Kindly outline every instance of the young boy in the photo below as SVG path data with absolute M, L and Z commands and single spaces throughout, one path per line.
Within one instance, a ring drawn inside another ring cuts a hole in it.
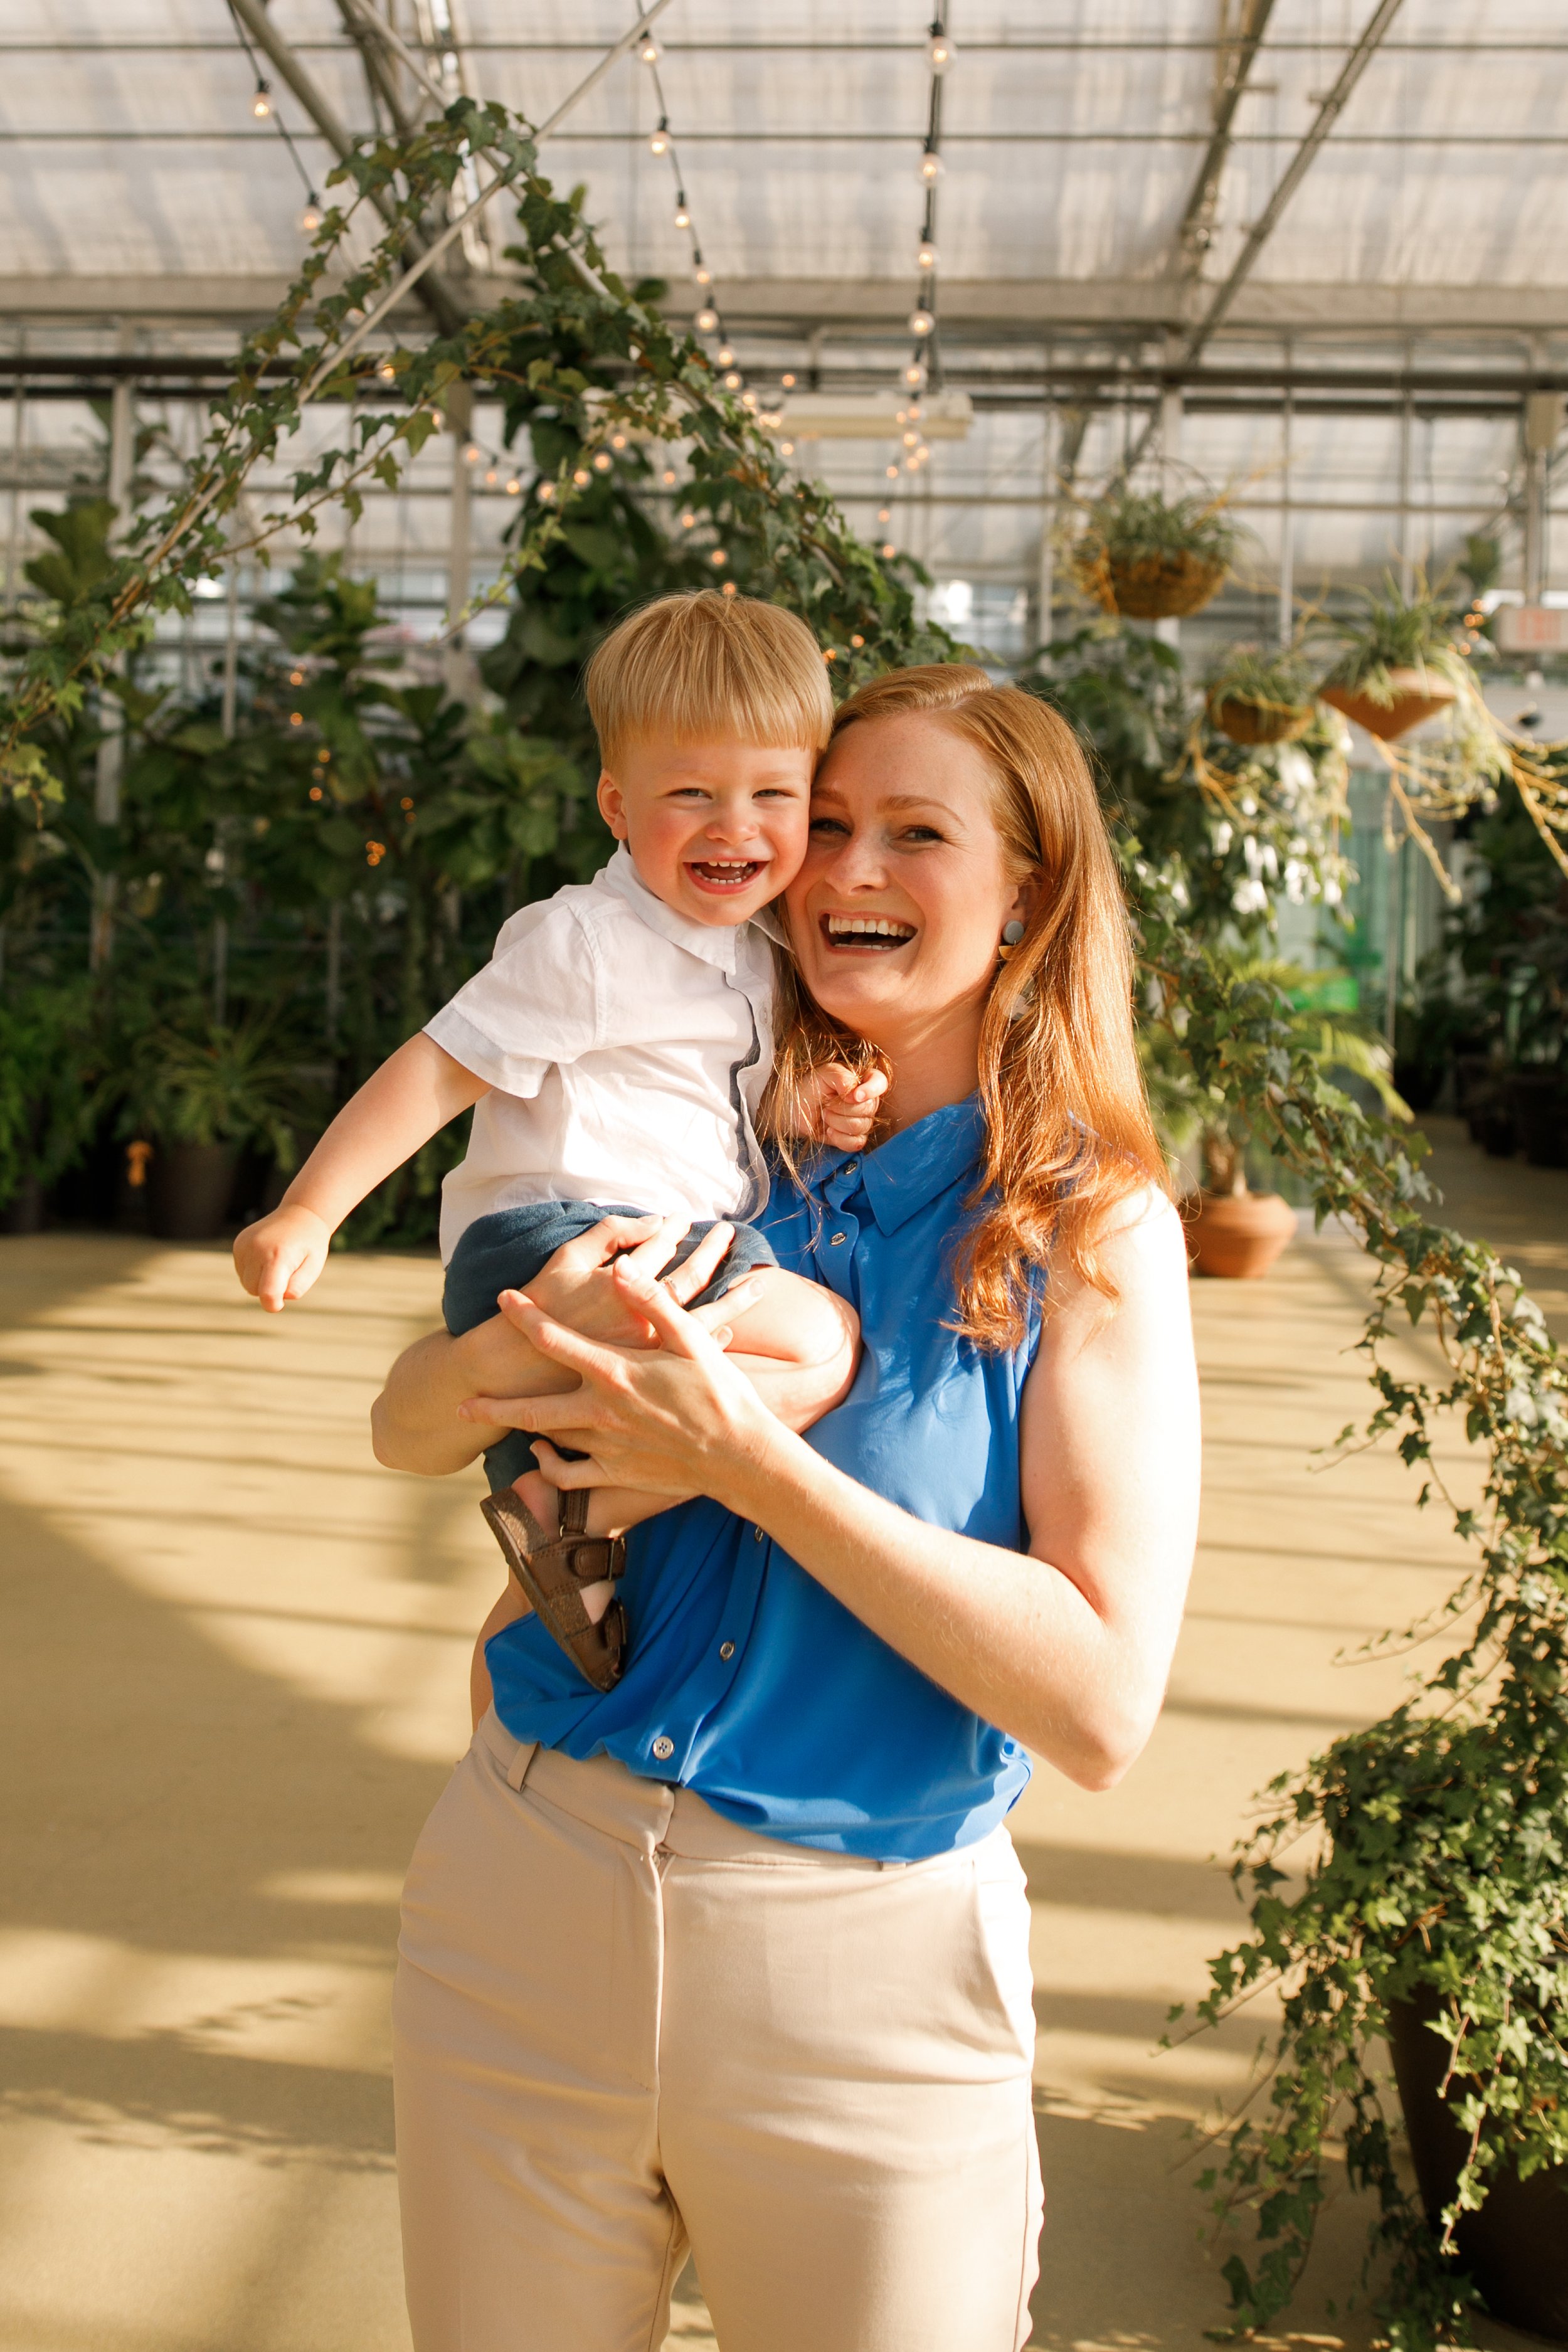
M 524 1287 L 559 1246 L 612 1213 L 690 1215 L 689 1246 L 715 1223 L 753 1215 L 766 1202 L 768 1181 L 753 1124 L 772 1066 L 773 948 L 754 919 L 791 882 L 805 856 L 811 772 L 831 729 L 832 707 L 820 651 L 803 622 L 765 602 L 709 592 L 661 598 L 618 625 L 590 662 L 586 692 L 603 757 L 597 803 L 620 847 L 595 880 L 520 910 L 501 929 L 493 960 L 369 1079 L 334 1121 L 273 1213 L 241 1232 L 234 1250 L 243 1286 L 272 1312 L 306 1292 L 321 1271 L 333 1232 L 355 1205 L 456 1116 L 475 1112 L 467 1158 L 445 1181 L 441 1219 L 446 1323 L 454 1335 L 490 1318 L 500 1291 Z M 620 1543 L 583 1534 L 584 1495 L 567 1495 L 553 1539 L 525 1507 L 518 1485 L 534 1459 L 520 1433 L 486 1453 L 492 1494 L 482 1507 L 511 1570 L 547 1628 L 599 1688 L 610 1688 L 622 1670 L 626 1628 L 618 1601 L 595 1610 L 621 1570 Z M 752 1297 L 734 1316 L 732 1347 L 745 1354 L 819 1364 L 843 1344 L 845 1308 L 819 1286 L 779 1270 L 763 1236 L 743 1222 L 703 1304 L 745 1278 Z M 826 1072 L 805 1112 L 826 1140 L 857 1150 L 868 1133 L 883 1081 Z

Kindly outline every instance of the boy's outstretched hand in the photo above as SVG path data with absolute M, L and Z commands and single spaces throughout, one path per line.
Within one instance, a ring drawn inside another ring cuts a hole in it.
M 270 1312 L 280 1312 L 286 1302 L 302 1297 L 316 1281 L 326 1260 L 332 1231 L 320 1215 L 303 1205 L 287 1203 L 242 1230 L 234 1244 L 234 1260 L 243 1288 Z
M 828 1064 L 813 1072 L 802 1089 L 802 1108 L 808 1135 L 837 1150 L 854 1151 L 864 1148 L 875 1126 L 881 1098 L 889 1084 L 886 1073 L 873 1069 L 861 1076 L 842 1064 Z

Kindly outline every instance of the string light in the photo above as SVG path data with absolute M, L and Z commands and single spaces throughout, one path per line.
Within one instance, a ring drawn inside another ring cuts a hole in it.
M 662 474 L 662 482 L 667 487 L 674 486 L 678 478 L 675 469 L 667 467 Z
M 932 314 L 923 308 L 917 308 L 910 314 L 909 322 L 910 331 L 918 337 L 924 338 L 931 333 L 935 322 Z
M 879 522 L 886 524 L 891 520 L 891 511 L 889 508 L 884 507 L 879 509 L 877 519 Z
M 611 448 L 616 451 L 624 451 L 628 445 L 627 436 L 624 432 L 618 432 L 611 436 Z
M 795 446 L 792 440 L 784 439 L 780 442 L 779 446 L 781 454 L 785 457 L 794 457 Z
M 487 469 L 484 478 L 486 487 L 494 488 L 500 479 L 498 468 L 491 467 Z
M 637 52 L 640 61 L 650 67 L 657 65 L 661 55 L 658 43 L 651 34 L 645 35 L 639 45 Z
M 897 553 L 895 545 L 890 541 L 882 544 L 881 554 L 885 560 L 891 561 Z
M 724 374 L 722 381 L 726 389 L 731 392 L 740 392 L 742 383 L 742 378 L 737 371 L 731 369 Z
M 721 346 L 716 354 L 716 362 L 721 369 L 731 367 L 734 362 L 734 353 L 732 348 L 726 342 Z
M 712 284 L 712 272 L 705 262 L 692 226 L 692 213 L 686 190 L 676 140 L 670 129 L 669 111 L 658 68 L 661 53 L 651 35 L 645 35 L 637 53 L 650 69 L 655 98 L 658 110 L 658 127 L 648 141 L 654 157 L 668 156 L 675 188 L 674 226 L 692 236 L 691 256 L 694 282 L 706 297 L 695 318 L 696 332 L 705 335 L 721 331 L 717 307 L 706 291 Z M 721 369 L 731 366 L 733 355 L 726 347 L 718 360 Z
M 698 286 L 705 288 L 711 284 L 712 272 L 702 263 L 700 253 L 697 257 L 693 272 L 694 281 Z
M 732 580 L 727 580 L 722 584 L 722 593 L 729 598 L 734 596 L 739 593 L 737 583 Z
M 608 453 L 602 450 L 595 454 L 592 461 L 594 470 L 601 474 L 607 473 L 612 467 L 613 460 Z
M 716 567 L 722 567 L 727 563 L 728 558 L 725 551 L 721 548 L 713 550 L 710 554 L 710 561 Z
M 944 165 L 939 154 L 928 148 L 922 153 L 919 167 L 919 178 L 928 187 L 933 186 L 943 173 Z
M 929 274 L 936 268 L 938 261 L 937 248 L 933 243 L 927 240 L 921 242 L 918 249 L 916 267 L 921 274 Z
M 650 137 L 649 145 L 650 152 L 657 157 L 664 155 L 668 150 L 670 142 L 667 118 L 661 116 L 658 127 Z
M 514 476 L 509 478 L 505 486 L 507 496 L 515 497 L 521 494 L 521 480 Z
M 924 364 L 917 362 L 907 366 L 903 372 L 902 379 L 906 385 L 917 389 L 923 387 L 927 380 L 927 370 Z
M 696 313 L 695 325 L 700 333 L 710 333 L 716 331 L 719 323 L 717 314 L 710 307 L 706 306 Z
M 544 504 L 551 504 L 554 502 L 557 494 L 556 486 L 552 481 L 546 480 L 539 483 L 537 489 L 537 495 L 540 501 Z
M 483 454 L 478 445 L 470 443 L 466 447 L 464 453 L 465 463 L 471 466 L 477 464 Z
M 927 46 L 928 59 L 932 75 L 939 77 L 944 74 L 952 61 L 955 52 L 940 17 L 931 26 Z
M 268 84 L 265 79 L 258 77 L 251 110 L 253 116 L 258 121 L 265 121 L 270 118 L 272 111 Z
M 312 189 L 308 194 L 307 202 L 300 215 L 300 225 L 302 232 L 308 236 L 314 236 L 321 226 L 323 215 L 320 202 Z
M 678 229 L 688 229 L 690 226 L 691 216 L 685 194 L 684 189 L 678 193 L 675 217 L 675 225 Z
M 591 476 L 587 469 L 583 467 L 578 467 L 574 470 L 572 478 L 575 487 L 582 488 L 587 486 L 591 479 Z
M 375 372 L 378 379 L 384 383 L 390 383 L 395 382 L 396 369 L 395 364 L 389 357 L 378 362 Z
M 680 519 L 681 528 L 689 530 L 696 527 L 697 518 L 696 513 L 689 509 L 682 512 Z

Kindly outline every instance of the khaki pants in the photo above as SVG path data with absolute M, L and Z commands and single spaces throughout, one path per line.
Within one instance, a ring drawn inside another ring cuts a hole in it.
M 1030 2091 L 1034 2033 L 1024 1879 L 1005 1830 L 960 1853 L 899 1867 L 792 1846 L 731 1825 L 691 1792 L 644 1781 L 607 1758 L 584 1763 L 514 1741 L 490 1714 L 436 1808 L 415 1852 L 406 1885 L 395 2008 L 397 2147 L 408 2298 L 416 2352 L 658 2352 L 672 2288 L 689 2244 L 724 2352 L 1014 2352 L 1026 2342 L 1041 2207 Z

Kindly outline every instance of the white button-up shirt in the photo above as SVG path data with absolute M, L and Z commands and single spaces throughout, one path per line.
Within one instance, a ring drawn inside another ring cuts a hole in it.
M 519 910 L 500 931 L 493 958 L 426 1026 L 426 1034 L 493 1089 L 476 1105 L 468 1155 L 444 1181 L 439 1244 L 445 1263 L 473 1220 L 503 1207 L 550 1200 L 586 1200 L 707 1219 L 755 1215 L 767 1200 L 767 1177 L 752 1124 L 772 1066 L 773 970 L 770 942 L 757 923 L 709 927 L 688 921 L 647 889 L 624 844 L 594 880 Z

